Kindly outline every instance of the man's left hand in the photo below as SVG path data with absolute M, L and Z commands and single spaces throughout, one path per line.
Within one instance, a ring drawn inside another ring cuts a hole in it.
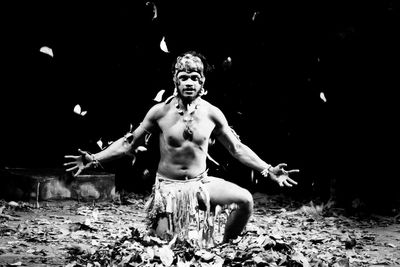
M 297 185 L 297 182 L 290 178 L 288 174 L 298 172 L 300 171 L 298 169 L 288 170 L 283 169 L 288 165 L 284 163 L 281 163 L 276 166 L 271 168 L 269 172 L 269 174 L 272 180 L 277 182 L 281 187 L 285 186 L 292 187 L 293 185 Z

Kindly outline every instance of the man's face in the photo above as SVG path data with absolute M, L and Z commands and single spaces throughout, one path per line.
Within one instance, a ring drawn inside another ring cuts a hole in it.
M 202 87 L 203 81 L 201 75 L 197 72 L 188 72 L 182 71 L 177 74 L 176 79 L 176 83 L 179 94 L 184 98 L 193 99 L 197 98 Z

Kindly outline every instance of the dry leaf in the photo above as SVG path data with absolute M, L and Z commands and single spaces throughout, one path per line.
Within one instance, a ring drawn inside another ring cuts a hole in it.
M 8 205 L 15 208 L 15 207 L 19 207 L 19 204 L 18 203 L 14 201 L 10 201 L 9 203 L 8 201 Z
M 180 257 L 178 255 L 177 260 L 176 266 L 179 267 L 189 267 L 193 264 L 192 263 L 191 261 L 184 261 L 180 258 L 182 257 Z
M 350 263 L 348 258 L 343 258 L 339 260 L 332 265 L 332 267 L 350 267 Z
M 291 260 L 296 262 L 297 263 L 303 264 L 301 265 L 304 267 L 310 267 L 310 265 L 308 259 L 301 253 L 297 251 L 292 255 L 291 256 Z
M 165 39 L 165 37 L 163 37 L 160 43 L 160 46 L 161 50 L 165 52 L 165 53 L 169 53 L 169 51 L 166 44 Z
M 46 46 L 44 46 L 40 48 L 40 52 L 41 52 L 48 55 L 52 57 L 54 56 L 53 53 L 52 49 Z
M 259 11 L 255 11 L 252 16 L 252 21 L 255 21 L 256 17 L 258 16 L 260 12 Z
M 393 244 L 390 243 L 386 243 L 386 246 L 393 248 L 396 248 L 397 246 Z
M 207 262 L 211 261 L 215 256 L 215 254 L 211 253 L 206 250 L 203 249 L 198 251 L 194 254 L 202 259 Z
M 146 6 L 150 6 L 152 7 L 153 15 L 152 20 L 156 19 L 158 16 L 157 5 L 156 7 L 155 3 L 151 2 L 146 2 Z
M 165 92 L 165 90 L 163 89 L 159 91 L 154 99 L 155 101 L 160 102 L 162 101 L 162 97 Z
M 171 266 L 172 263 L 174 259 L 174 252 L 170 249 L 168 245 L 165 245 L 159 249 L 158 254 L 162 262 L 165 266 Z
M 154 258 L 155 254 L 154 248 L 152 247 L 146 247 L 146 251 L 148 255 L 151 260 Z
M 73 110 L 74 112 L 75 113 L 79 115 L 84 116 L 87 114 L 87 111 L 82 111 L 82 109 L 80 105 L 78 103 L 77 106 L 76 104 Z
M 324 92 L 320 92 L 320 98 L 324 101 L 322 102 L 327 102 L 327 100 L 325 96 Z
M 96 143 L 99 147 L 99 148 L 103 150 L 103 142 L 101 141 L 101 137 Z
M 147 151 L 147 148 L 143 146 L 138 146 L 135 150 L 136 154 L 138 152 L 142 152 Z

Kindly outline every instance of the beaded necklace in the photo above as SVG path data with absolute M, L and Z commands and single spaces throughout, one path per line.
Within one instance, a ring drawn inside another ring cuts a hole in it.
M 177 103 L 175 105 L 179 115 L 183 116 L 183 121 L 185 124 L 185 128 L 182 135 L 185 140 L 187 140 L 192 141 L 193 137 L 193 132 L 192 125 L 194 118 L 193 116 L 199 105 L 199 101 L 195 101 L 187 105 L 186 114 L 185 111 L 180 106 L 180 101 L 181 100 L 177 99 Z

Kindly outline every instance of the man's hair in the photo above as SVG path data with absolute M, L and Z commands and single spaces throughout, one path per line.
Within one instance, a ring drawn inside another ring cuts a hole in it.
M 178 56 L 177 57 L 172 66 L 172 74 L 175 76 L 177 73 L 177 68 L 179 64 L 178 64 L 181 60 L 189 55 L 190 56 L 199 58 L 203 66 L 202 71 L 204 75 L 211 71 L 212 67 L 209 64 L 205 56 L 202 54 L 198 52 L 193 50 L 190 50 L 183 53 Z

